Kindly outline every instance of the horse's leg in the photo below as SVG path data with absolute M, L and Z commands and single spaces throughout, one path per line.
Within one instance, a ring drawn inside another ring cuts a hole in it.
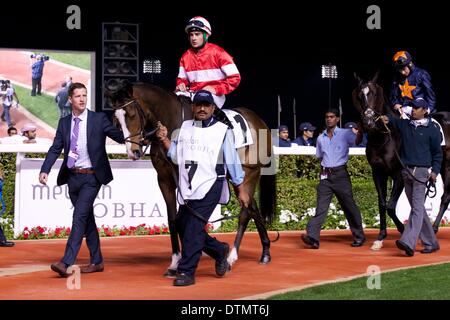
M 255 200 L 253 198 L 253 212 L 255 224 L 257 228 L 260 238 L 262 246 L 262 253 L 261 257 L 259 261 L 260 264 L 267 264 L 271 261 L 270 250 L 270 241 L 268 235 L 266 226 L 263 218 L 259 210 Z
M 175 277 L 176 275 L 178 264 L 181 257 L 179 241 L 178 237 L 178 233 L 176 225 L 176 218 L 177 214 L 175 193 L 175 189 L 165 186 L 160 182 L 160 178 L 158 176 L 158 181 L 160 184 L 161 191 L 165 200 L 167 209 L 168 221 L 172 251 L 172 259 L 170 265 L 164 274 L 164 276 L 169 277 Z
M 386 207 L 387 187 L 387 183 L 388 177 L 384 171 L 373 167 L 372 172 L 373 179 L 378 197 L 379 216 L 380 224 L 380 229 L 379 234 L 377 240 L 382 241 L 386 238 L 387 234 L 386 227 Z
M 175 277 L 179 260 L 181 259 L 180 247 L 176 225 L 177 210 L 176 205 L 176 195 L 175 191 L 176 187 L 175 179 L 173 170 L 175 170 L 160 151 L 156 143 L 151 150 L 151 156 L 152 162 L 158 174 L 158 183 L 162 194 L 166 204 L 168 219 L 168 225 L 170 233 L 170 237 L 172 250 L 172 259 L 170 265 L 164 274 L 167 277 Z
M 434 232 L 437 233 L 442 219 L 450 203 L 450 175 L 446 173 L 447 169 L 446 170 L 447 166 L 445 160 L 444 159 L 444 163 L 442 165 L 441 171 L 441 175 L 443 183 L 443 194 L 441 198 L 440 208 L 433 225 Z
M 241 209 L 239 216 L 239 219 L 237 232 L 234 243 L 233 249 L 231 250 L 227 260 L 231 267 L 238 259 L 238 253 L 242 239 L 248 225 L 250 218 L 249 210 L 245 208 L 246 209 Z
M 393 185 L 388 205 L 387 206 L 387 212 L 389 216 L 393 221 L 396 226 L 397 230 L 401 233 L 403 233 L 404 229 L 404 225 L 399 219 L 396 214 L 396 208 L 398 200 L 404 188 L 404 183 L 400 170 L 397 175 L 393 178 Z
M 264 222 L 264 220 L 257 206 L 254 196 L 255 190 L 260 178 L 260 167 L 256 168 L 244 167 L 245 173 L 244 187 L 251 198 L 251 208 L 241 210 L 239 218 L 239 224 L 237 233 L 234 244 L 234 248 L 231 250 L 228 261 L 232 265 L 238 258 L 238 252 L 242 239 L 250 218 L 253 218 L 259 234 L 263 248 L 260 263 L 265 264 L 270 262 L 270 242 Z M 238 194 L 237 189 L 234 188 L 236 196 Z
M 260 167 L 255 167 L 251 168 L 246 168 L 245 172 L 246 176 L 246 182 L 247 188 L 251 197 L 251 208 L 249 208 L 250 217 L 253 218 L 258 231 L 262 247 L 262 253 L 261 257 L 259 261 L 260 264 L 266 264 L 271 261 L 270 250 L 270 241 L 268 235 L 267 230 L 264 219 L 262 215 L 254 198 L 254 194 L 256 187 L 260 181 L 260 177 L 261 171 Z

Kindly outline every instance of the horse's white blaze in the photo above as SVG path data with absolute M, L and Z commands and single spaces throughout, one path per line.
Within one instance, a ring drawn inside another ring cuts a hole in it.
M 234 246 L 230 253 L 227 259 L 228 262 L 231 267 L 238 259 L 238 256 L 237 251 L 235 247 Z
M 121 109 L 119 109 L 115 111 L 115 115 L 118 120 L 120 124 L 125 138 L 129 137 L 130 135 L 130 133 L 126 125 L 125 118 L 125 110 Z M 130 142 L 126 142 L 126 146 L 127 154 L 130 159 L 136 160 L 136 159 L 132 151 L 131 150 L 131 144 Z
M 383 240 L 376 240 L 373 244 L 371 248 L 371 250 L 375 250 L 376 251 L 380 250 L 383 246 Z
M 362 91 L 367 98 L 367 96 L 368 94 L 370 89 L 369 88 L 368 86 L 367 86 L 363 88 Z
M 172 260 L 170 265 L 168 269 L 176 270 L 178 266 L 179 262 L 181 258 L 181 254 L 173 254 L 172 256 Z

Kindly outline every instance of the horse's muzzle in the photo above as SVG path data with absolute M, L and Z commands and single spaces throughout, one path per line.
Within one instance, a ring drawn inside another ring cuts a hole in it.
M 139 150 L 134 150 L 133 153 L 134 155 L 136 160 L 140 159 L 142 154 L 141 155 L 141 151 Z

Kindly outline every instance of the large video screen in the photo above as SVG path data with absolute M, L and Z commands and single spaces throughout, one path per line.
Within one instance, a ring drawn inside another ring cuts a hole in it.
M 0 48 L 0 83 L 2 87 L 0 97 L 0 138 L 8 136 L 8 127 L 13 126 L 21 133 L 21 129 L 30 124 L 35 124 L 37 137 L 53 140 L 57 126 L 59 118 L 70 113 L 70 104 L 64 102 L 65 96 L 64 92 L 72 82 L 82 82 L 88 89 L 88 102 L 87 106 L 90 110 L 95 104 L 95 52 L 80 52 L 33 49 L 20 49 Z M 42 72 L 34 64 L 39 61 L 43 66 Z M 41 74 L 41 89 L 38 83 L 40 72 Z M 9 110 L 9 117 L 5 113 L 5 108 Z

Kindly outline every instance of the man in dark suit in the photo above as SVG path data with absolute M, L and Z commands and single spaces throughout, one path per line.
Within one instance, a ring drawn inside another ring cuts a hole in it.
M 54 141 L 48 152 L 40 172 L 39 181 L 45 185 L 48 180 L 48 175 L 53 165 L 64 149 L 64 159 L 57 180 L 58 186 L 68 183 L 70 198 L 74 208 L 72 227 L 66 246 L 64 257 L 58 262 L 51 265 L 51 269 L 63 277 L 69 276 L 67 268 L 75 263 L 84 235 L 90 252 L 90 265 L 80 267 L 82 273 L 99 272 L 103 271 L 103 260 L 100 248 L 100 242 L 93 210 L 94 201 L 102 184 L 108 184 L 113 178 L 105 147 L 105 141 L 107 136 L 120 143 L 124 143 L 123 133 L 114 127 L 104 113 L 95 113 L 86 109 L 87 97 L 86 87 L 80 83 L 73 83 L 69 89 L 69 100 L 72 106 L 72 114 L 60 119 Z

